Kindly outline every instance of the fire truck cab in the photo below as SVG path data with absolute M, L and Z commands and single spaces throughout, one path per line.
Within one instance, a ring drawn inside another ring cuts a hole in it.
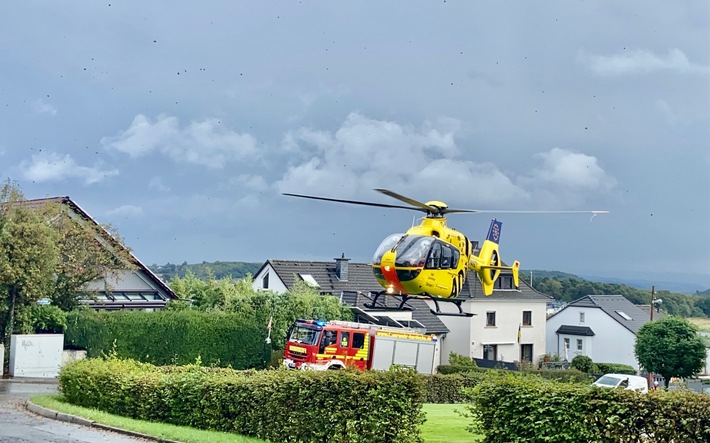
M 340 369 L 351 367 L 361 370 L 388 370 L 393 365 L 413 368 L 421 373 L 433 373 L 435 369 L 434 360 L 437 340 L 435 336 L 423 334 L 407 328 L 395 328 L 344 321 L 335 321 L 297 320 L 289 329 L 284 350 L 284 365 L 293 369 L 312 369 L 317 370 Z

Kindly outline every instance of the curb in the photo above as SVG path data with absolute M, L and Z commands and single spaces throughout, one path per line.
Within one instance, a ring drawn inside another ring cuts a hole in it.
M 117 433 L 129 436 L 148 440 L 160 443 L 182 443 L 177 441 L 159 438 L 133 431 L 118 428 L 93 421 L 85 418 L 48 409 L 28 401 L 25 404 L 25 408 L 29 411 L 43 417 L 60 421 Z

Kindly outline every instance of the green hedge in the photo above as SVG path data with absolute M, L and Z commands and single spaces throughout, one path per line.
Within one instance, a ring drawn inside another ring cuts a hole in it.
M 470 373 L 437 374 L 422 376 L 426 378 L 426 403 L 435 403 L 442 404 L 463 403 L 468 401 L 468 397 L 465 392 L 466 388 L 471 388 L 477 385 L 480 381 L 486 377 L 486 372 L 468 372 Z
M 422 443 L 419 427 L 424 420 L 422 405 L 424 394 L 424 378 L 410 370 L 376 371 L 362 372 L 346 370 L 340 371 L 237 371 L 219 368 L 206 368 L 195 365 L 160 367 L 128 360 L 109 359 L 85 359 L 67 366 L 60 371 L 59 384 L 61 394 L 70 403 L 128 417 L 242 434 L 276 442 L 389 443 Z
M 621 374 L 636 375 L 638 370 L 629 365 L 613 363 L 595 363 L 597 370 L 599 374 L 615 373 Z
M 270 357 L 271 349 L 265 347 L 266 325 L 256 324 L 253 319 L 245 319 L 238 315 L 220 312 L 176 311 L 160 311 L 156 312 L 134 311 L 100 312 L 86 310 L 68 313 L 65 333 L 65 347 L 85 349 L 88 357 L 98 357 L 114 352 L 117 356 L 160 365 L 193 363 L 199 358 L 205 364 L 241 369 L 252 368 L 263 368 Z
M 486 434 L 484 443 L 561 442 L 695 442 L 710 441 L 710 396 L 688 392 L 675 392 L 655 391 L 645 394 L 629 391 L 547 381 L 532 377 L 524 378 L 507 375 L 489 376 L 468 392 L 471 396 L 473 403 L 469 410 L 473 418 L 474 429 Z

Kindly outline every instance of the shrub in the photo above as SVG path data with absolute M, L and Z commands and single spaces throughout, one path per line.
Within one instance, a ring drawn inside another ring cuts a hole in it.
M 421 403 L 424 397 L 424 378 L 412 370 L 375 371 L 361 372 L 349 370 L 335 371 L 237 371 L 221 368 L 205 368 L 198 365 L 159 367 L 130 360 L 106 359 L 87 359 L 66 366 L 60 371 L 59 382 L 61 393 L 68 402 L 128 417 L 242 434 L 272 441 L 354 443 L 422 443 L 419 426 L 424 420 Z
M 636 443 L 710 441 L 710 396 L 688 392 L 654 391 L 646 395 L 631 391 L 561 383 L 531 377 L 523 378 L 499 373 L 493 377 L 487 377 L 474 388 L 467 391 L 474 403 L 468 408 L 473 418 L 472 430 L 486 433 L 485 443 L 499 443 L 538 441 L 555 442 L 631 442 Z
M 633 375 L 637 373 L 636 369 L 631 366 L 623 364 L 611 363 L 596 363 L 597 371 L 596 369 L 595 373 L 602 374 L 613 373 Z
M 585 373 L 590 373 L 594 372 L 594 364 L 591 358 L 585 355 L 576 355 L 571 362 L 571 367 Z
M 50 305 L 34 305 L 31 310 L 31 322 L 35 333 L 41 334 L 39 333 L 59 334 L 63 333 L 67 325 L 67 318 L 66 313 L 56 306 Z
M 135 311 L 102 312 L 88 311 L 76 311 L 68 314 L 68 324 L 65 334 L 65 347 L 85 349 L 88 357 L 99 357 L 113 351 L 120 357 L 160 365 L 193 363 L 199 357 L 204 364 L 244 369 L 249 368 L 263 368 L 270 357 L 270 349 L 266 348 L 264 341 L 267 335 L 266 324 L 256 324 L 254 320 L 246 319 L 239 315 L 220 312 L 202 312 L 188 310 L 155 312 Z

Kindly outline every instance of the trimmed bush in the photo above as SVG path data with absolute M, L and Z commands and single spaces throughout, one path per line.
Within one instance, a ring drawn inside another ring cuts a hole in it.
M 667 442 L 693 442 L 710 441 L 710 396 L 688 392 L 676 392 L 654 391 L 646 395 L 631 391 L 561 383 L 533 378 L 522 378 L 502 375 L 488 377 L 468 392 L 474 404 L 468 409 L 473 417 L 473 428 L 478 432 L 486 432 L 485 443 L 544 442 L 636 442 L 640 443 Z
M 65 333 L 65 347 L 72 349 L 86 349 L 88 357 L 99 357 L 113 352 L 119 357 L 160 365 L 194 363 L 199 357 L 204 364 L 242 369 L 251 368 L 263 368 L 270 358 L 271 350 L 265 347 L 265 339 L 267 335 L 266 324 L 258 324 L 252 319 L 245 319 L 241 316 L 222 312 L 174 311 L 144 312 L 139 311 L 98 312 L 86 310 L 69 313 Z
M 636 369 L 631 366 L 623 364 L 611 363 L 596 363 L 596 368 L 599 374 L 615 373 L 622 374 L 632 375 L 636 375 L 637 373 Z
M 128 417 L 242 434 L 276 442 L 391 443 L 422 443 L 419 426 L 424 420 L 422 401 L 424 397 L 424 379 L 412 370 L 373 371 L 361 372 L 348 370 L 336 371 L 237 371 L 220 368 L 205 368 L 197 365 L 160 367 L 134 361 L 112 359 L 86 359 L 66 366 L 60 371 L 59 380 L 60 391 L 68 402 Z
M 463 403 L 468 401 L 468 397 L 465 392 L 465 389 L 474 387 L 487 376 L 485 372 L 470 372 L 468 373 L 444 374 L 435 374 L 426 376 L 426 403 L 437 403 L 442 404 Z

